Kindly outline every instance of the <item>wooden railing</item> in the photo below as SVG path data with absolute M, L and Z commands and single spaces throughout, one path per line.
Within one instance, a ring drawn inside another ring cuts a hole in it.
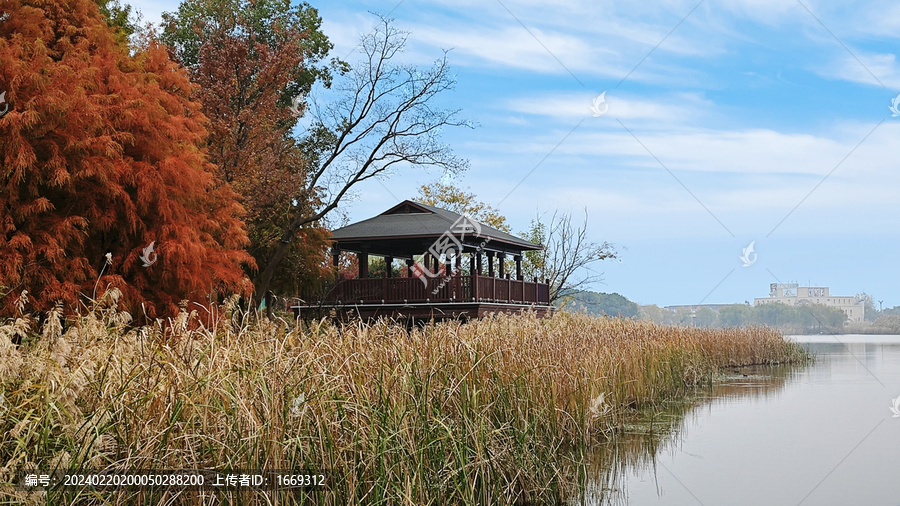
M 410 303 L 484 302 L 549 305 L 549 285 L 542 283 L 475 275 L 466 276 L 453 275 L 445 278 L 403 278 L 372 278 L 339 280 L 319 301 L 306 299 L 307 303 L 319 302 L 324 304 L 339 303 L 345 304 L 368 303 L 383 303 L 387 304 Z

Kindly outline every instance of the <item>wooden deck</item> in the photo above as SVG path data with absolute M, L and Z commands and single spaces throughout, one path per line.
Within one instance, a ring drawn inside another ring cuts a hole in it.
M 454 275 L 444 278 L 426 278 L 424 283 L 421 278 L 376 278 L 340 280 L 323 296 L 312 300 L 308 299 L 292 307 L 296 317 L 330 316 L 340 319 L 354 318 L 369 319 L 380 317 L 423 319 L 464 319 L 480 317 L 492 312 L 506 312 L 513 313 L 532 309 L 541 317 L 553 312 L 549 302 L 549 285 L 542 283 L 475 275 Z

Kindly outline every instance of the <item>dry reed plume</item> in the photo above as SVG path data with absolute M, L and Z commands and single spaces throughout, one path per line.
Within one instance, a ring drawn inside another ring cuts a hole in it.
M 451 504 L 557 503 L 575 494 L 578 457 L 591 443 L 607 440 L 636 409 L 681 396 L 697 386 L 711 383 L 721 367 L 801 360 L 805 355 L 775 332 L 764 328 L 708 330 L 561 313 L 549 318 L 501 315 L 466 323 L 440 323 L 411 331 L 388 321 L 339 327 L 326 322 L 296 325 L 282 320 L 194 329 L 197 314 L 183 314 L 166 326 L 129 328 L 130 317 L 114 308 L 94 311 L 64 327 L 57 312 L 38 330 L 23 318 L 0 327 L 0 409 L 3 429 L 0 433 L 0 499 L 7 502 L 70 504 Z M 329 469 L 330 490 L 323 492 L 239 493 L 153 490 L 104 492 L 102 497 L 73 489 L 26 494 L 9 486 L 13 474 L 25 466 L 44 468 L 72 468 Z M 19 349 L 9 343 L 14 336 L 27 336 Z

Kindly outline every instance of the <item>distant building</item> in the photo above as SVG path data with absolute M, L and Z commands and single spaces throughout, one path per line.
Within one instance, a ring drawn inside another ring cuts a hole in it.
M 797 305 L 820 304 L 830 307 L 837 307 L 844 311 L 850 321 L 857 322 L 863 322 L 865 306 L 863 301 L 858 299 L 854 296 L 831 296 L 829 287 L 802 287 L 795 283 L 771 283 L 769 298 L 754 298 L 754 305 L 777 303 L 781 303 L 792 306 Z

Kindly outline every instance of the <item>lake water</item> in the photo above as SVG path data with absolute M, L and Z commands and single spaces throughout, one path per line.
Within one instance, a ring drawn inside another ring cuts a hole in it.
M 634 436 L 632 442 L 618 442 L 613 459 L 575 501 L 586 504 L 680 505 L 900 505 L 900 417 L 892 417 L 893 399 L 900 397 L 900 336 L 791 336 L 817 357 L 809 366 L 789 368 L 744 368 L 731 374 L 698 404 L 683 413 L 663 436 Z

